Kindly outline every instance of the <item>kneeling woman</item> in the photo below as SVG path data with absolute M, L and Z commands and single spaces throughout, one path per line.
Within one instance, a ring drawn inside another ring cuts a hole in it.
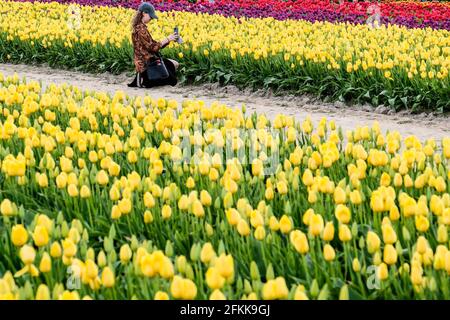
M 144 2 L 139 7 L 132 22 L 132 41 L 134 49 L 134 63 L 137 74 L 133 82 L 128 85 L 130 87 L 144 87 L 148 88 L 156 86 L 169 85 L 174 86 L 177 82 L 176 74 L 179 64 L 177 61 L 170 59 L 162 58 L 169 74 L 168 78 L 157 80 L 149 80 L 147 73 L 147 64 L 153 60 L 161 49 L 165 47 L 172 41 L 176 41 L 178 37 L 175 33 L 170 35 L 166 38 L 159 42 L 153 39 L 148 30 L 146 24 L 152 19 L 158 19 L 155 13 L 155 9 L 151 4 Z

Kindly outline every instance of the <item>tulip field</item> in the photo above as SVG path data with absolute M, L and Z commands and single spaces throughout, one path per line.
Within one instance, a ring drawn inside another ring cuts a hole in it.
M 450 300 L 450 137 L 422 140 L 413 135 L 402 137 L 398 131 L 383 131 L 377 121 L 345 130 L 332 120 L 299 119 L 280 112 L 273 118 L 216 101 L 210 104 L 198 99 L 177 100 L 153 97 L 151 89 L 143 96 L 81 89 L 69 83 L 44 85 L 23 75 L 4 75 L 0 70 L 0 300 L 338 300 Z M 325 1 L 224 0 L 216 1 L 156 1 L 159 20 L 148 25 L 155 39 L 161 39 L 179 25 L 184 44 L 172 43 L 162 52 L 180 62 L 183 82 L 209 82 L 314 94 L 326 99 L 383 105 L 398 109 L 450 111 L 450 44 L 449 3 L 408 1 L 381 1 L 382 23 L 372 27 L 363 21 L 368 4 Z M 133 52 L 129 26 L 138 1 L 83 0 L 50 2 L 0 0 L 0 62 L 47 63 L 51 66 L 91 72 L 120 72 L 133 70 Z
M 296 94 L 309 93 L 327 99 L 386 106 L 396 109 L 446 111 L 450 110 L 449 70 L 450 60 L 450 7 L 448 3 L 407 2 L 406 4 L 384 3 L 376 10 L 368 4 L 332 4 L 328 1 L 284 2 L 276 6 L 274 1 L 263 1 L 253 9 L 251 0 L 233 1 L 223 0 L 217 3 L 162 2 L 155 5 L 162 10 L 160 20 L 149 23 L 149 29 L 155 39 L 161 39 L 173 32 L 173 27 L 178 26 L 184 41 L 181 45 L 172 42 L 163 54 L 181 62 L 180 82 L 215 82 L 253 88 L 270 88 L 278 92 L 289 91 Z M 130 22 L 138 2 L 81 0 L 76 2 L 19 2 L 0 0 L 0 62 L 47 63 L 54 67 L 61 67 L 90 72 L 120 72 L 133 70 Z M 286 17 L 273 12 L 290 12 Z M 235 6 L 243 6 L 240 11 Z M 373 18 L 379 14 L 380 19 Z
M 0 243 L 0 298 L 5 299 L 421 299 L 449 299 L 450 255 L 448 233 L 450 221 L 450 139 L 421 141 L 415 136 L 402 137 L 396 132 L 383 133 L 376 122 L 370 127 L 359 127 L 344 133 L 334 122 L 324 119 L 315 125 L 308 118 L 300 122 L 281 113 L 271 122 L 263 115 L 247 114 L 245 108 L 234 109 L 219 103 L 207 105 L 198 100 L 177 101 L 144 97 L 130 97 L 119 91 L 113 95 L 80 89 L 66 84 L 42 89 L 38 82 L 0 74 L 0 103 L 2 110 L 0 129 L 1 198 Z M 250 150 L 257 151 L 252 159 Z

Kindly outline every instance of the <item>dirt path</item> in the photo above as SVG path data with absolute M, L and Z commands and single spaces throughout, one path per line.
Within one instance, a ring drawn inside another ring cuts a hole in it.
M 217 101 L 224 103 L 231 107 L 239 107 L 245 103 L 249 112 L 265 113 L 267 117 L 273 119 L 278 112 L 294 116 L 299 120 L 303 120 L 308 114 L 316 124 L 322 117 L 335 120 L 336 124 L 345 130 L 353 129 L 357 126 L 370 125 L 377 119 L 382 130 L 399 131 L 403 137 L 414 134 L 422 140 L 430 138 L 434 138 L 439 141 L 444 137 L 450 137 L 450 115 L 422 114 L 413 115 L 405 111 L 396 113 L 384 107 L 374 108 L 368 105 L 358 106 L 347 106 L 342 103 L 325 103 L 308 96 L 295 97 L 291 96 L 276 97 L 266 93 L 258 92 L 241 91 L 232 86 L 222 87 L 215 85 L 165 87 L 148 89 L 132 88 L 127 87 L 127 83 L 131 82 L 132 78 L 126 74 L 114 75 L 108 73 L 100 74 L 89 74 L 78 72 L 54 69 L 44 66 L 15 65 L 11 64 L 0 64 L 0 72 L 6 75 L 12 75 L 16 72 L 20 77 L 25 76 L 30 80 L 40 80 L 44 87 L 51 83 L 61 84 L 65 82 L 86 90 L 94 90 L 112 93 L 118 90 L 122 90 L 130 95 L 149 95 L 155 98 L 163 97 L 169 99 L 175 99 L 180 102 L 184 99 L 191 99 L 195 98 L 203 100 L 208 104 Z

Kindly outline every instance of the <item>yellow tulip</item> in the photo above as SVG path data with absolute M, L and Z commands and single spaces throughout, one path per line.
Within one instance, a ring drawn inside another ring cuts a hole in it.
M 216 255 L 216 254 L 213 247 L 212 246 L 210 242 L 204 244 L 200 253 L 200 259 L 203 263 L 208 264 Z
M 36 300 L 50 300 L 50 291 L 48 287 L 44 284 L 40 284 L 36 292 Z
M 154 300 L 169 300 L 169 296 L 166 292 L 160 291 L 158 291 L 155 293 Z
M 125 244 L 121 246 L 119 254 L 120 260 L 122 264 L 125 264 L 129 262 L 132 256 L 132 251 L 129 245 L 127 244 Z
M 107 174 L 105 170 L 100 170 L 97 174 L 96 179 L 97 183 L 101 185 L 105 185 L 108 184 L 109 180 L 108 174 Z
M 331 222 L 327 222 L 323 231 L 322 239 L 325 241 L 332 241 L 334 238 L 334 233 L 335 231 L 333 222 L 329 221 Z
M 346 206 L 342 204 L 338 204 L 335 209 L 335 215 L 337 219 L 340 223 L 346 224 L 350 222 L 351 217 L 351 213 L 349 208 Z
M 327 244 L 324 246 L 323 253 L 324 257 L 326 261 L 331 261 L 335 259 L 335 251 L 334 249 L 331 245 Z
M 13 204 L 9 199 L 5 199 L 1 202 L 0 207 L 0 212 L 5 216 L 10 216 L 14 215 L 16 210 L 15 209 Z
M 288 216 L 284 215 L 283 215 L 280 220 L 279 223 L 280 231 L 285 234 L 289 233 L 292 229 L 292 222 L 290 218 Z
M 305 234 L 299 230 L 295 230 L 290 233 L 290 241 L 298 253 L 302 254 L 306 254 L 309 250 L 309 245 L 308 240 Z
M 396 263 L 397 261 L 397 252 L 395 248 L 390 244 L 388 244 L 384 247 L 383 260 L 387 265 L 392 265 Z
M 225 283 L 225 279 L 219 272 L 216 268 L 212 267 L 211 267 L 207 270 L 206 275 L 206 282 L 209 288 L 213 289 L 213 290 L 217 289 L 221 289 L 224 285 Z
M 226 296 L 219 290 L 217 289 L 213 291 L 209 298 L 211 300 L 226 300 Z
M 49 241 L 49 236 L 46 228 L 38 225 L 35 229 L 33 235 L 33 239 L 36 246 L 41 247 L 47 245 Z
M 339 226 L 339 232 L 338 230 L 339 239 L 343 242 L 347 242 L 351 240 L 352 239 L 352 235 L 350 230 L 348 226 L 344 224 L 343 224 Z
M 51 271 L 52 268 L 51 259 L 48 253 L 46 251 L 42 256 L 39 267 L 39 271 L 43 273 L 47 273 Z
M 27 243 L 28 239 L 28 234 L 27 230 L 23 227 L 24 226 L 20 224 L 13 226 L 13 227 L 11 231 L 11 240 L 14 245 L 18 247 L 20 247 Z
M 101 280 L 104 287 L 109 288 L 113 287 L 115 284 L 115 277 L 113 272 L 110 267 L 105 267 L 102 272 L 102 275 Z

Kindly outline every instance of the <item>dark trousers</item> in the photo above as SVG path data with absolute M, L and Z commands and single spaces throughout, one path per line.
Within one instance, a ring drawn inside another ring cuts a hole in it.
M 147 74 L 147 70 L 141 73 L 136 73 L 134 80 L 127 86 L 129 87 L 140 87 L 149 88 L 159 86 L 169 85 L 174 86 L 177 84 L 177 80 L 175 67 L 171 61 L 163 57 L 164 62 L 169 74 L 169 77 L 165 79 L 155 80 L 149 80 Z

